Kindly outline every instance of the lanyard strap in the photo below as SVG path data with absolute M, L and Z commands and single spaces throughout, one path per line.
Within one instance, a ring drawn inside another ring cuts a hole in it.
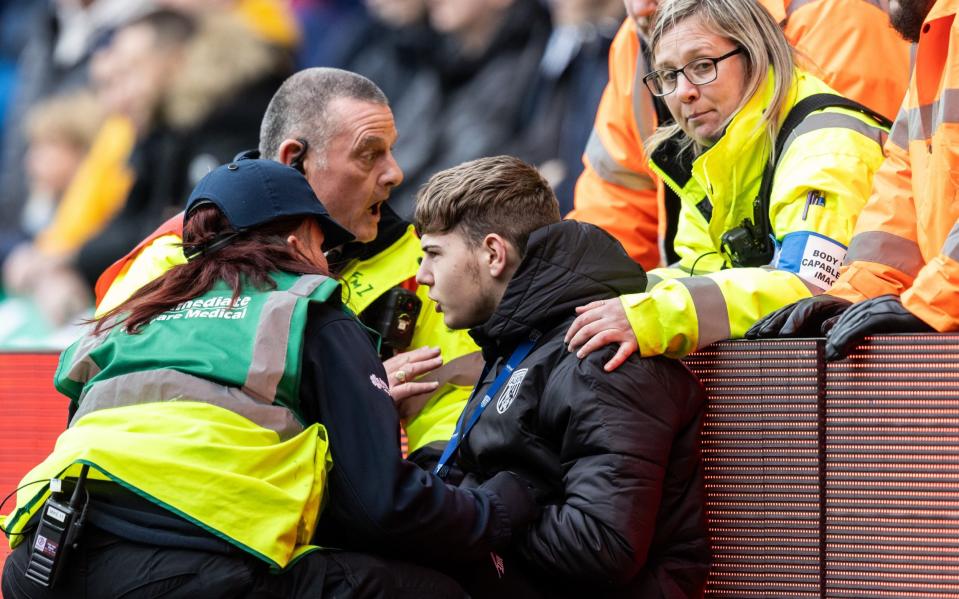
M 453 434 L 446 446 L 433 472 L 444 479 L 449 470 L 447 463 L 457 450 L 462 441 L 469 433 L 493 398 L 515 369 L 529 354 L 535 345 L 535 339 L 529 339 L 518 346 L 511 355 L 505 366 L 487 390 L 480 404 L 474 409 L 464 429 L 463 424 L 466 413 L 465 409 L 458 421 Z M 489 370 L 488 365 L 479 379 L 484 380 Z M 474 390 L 474 396 L 479 387 L 479 382 Z

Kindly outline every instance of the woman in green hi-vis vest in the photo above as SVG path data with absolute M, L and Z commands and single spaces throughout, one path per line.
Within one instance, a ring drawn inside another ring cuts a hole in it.
M 503 546 L 534 517 L 533 496 L 523 479 L 505 471 L 477 489 L 457 489 L 402 459 L 398 451 L 398 423 L 393 400 L 430 390 L 415 382 L 391 385 L 367 333 L 340 301 L 339 283 L 327 277 L 324 250 L 351 237 L 330 218 L 300 173 L 276 161 L 245 159 L 217 168 L 201 180 L 186 204 L 183 246 L 189 262 L 173 268 L 94 323 L 90 332 L 64 351 L 55 379 L 56 388 L 70 399 L 70 423 L 49 456 L 24 477 L 15 508 L 3 523 L 14 550 L 4 568 L 2 590 L 7 599 L 30 597 L 462 597 L 464 592 L 446 575 L 394 559 L 475 560 Z M 77 540 L 61 538 L 51 521 L 60 521 Z

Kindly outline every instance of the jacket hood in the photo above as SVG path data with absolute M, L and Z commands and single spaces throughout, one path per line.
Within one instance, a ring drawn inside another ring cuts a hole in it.
M 646 286 L 646 276 L 642 267 L 628 256 L 620 243 L 602 229 L 590 224 L 567 220 L 538 229 L 530 235 L 525 256 L 507 287 L 502 300 L 493 315 L 483 324 L 470 330 L 470 334 L 483 350 L 485 356 L 508 353 L 520 341 L 532 335 L 542 335 L 575 315 L 575 308 L 597 300 L 614 298 L 624 294 L 642 292 Z

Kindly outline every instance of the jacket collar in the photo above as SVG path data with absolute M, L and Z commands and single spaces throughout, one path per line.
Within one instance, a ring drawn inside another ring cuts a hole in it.
M 914 69 L 910 85 L 915 105 L 922 106 L 939 101 L 942 72 L 952 65 L 947 66 L 947 61 L 952 59 L 949 48 L 954 37 L 953 28 L 956 14 L 959 9 L 959 0 L 937 0 L 928 13 L 922 26 L 918 44 L 915 46 Z
M 665 183 L 681 196 L 694 192 L 706 191 L 710 196 L 731 197 L 728 193 L 729 189 L 742 189 L 744 182 L 761 175 L 762 169 L 770 150 L 767 143 L 762 117 L 773 97 L 774 87 L 773 71 L 770 67 L 768 75 L 760 88 L 732 118 L 718 141 L 693 160 L 689 153 L 676 158 L 680 135 L 675 136 L 659 147 L 650 158 L 649 165 L 663 178 Z M 788 106 L 794 104 L 798 85 L 795 77 L 789 93 Z
M 937 0 L 932 7 L 926 17 L 925 22 L 928 23 L 941 18 L 953 18 L 959 10 L 959 0 Z
M 543 335 L 574 316 L 576 307 L 596 300 L 616 298 L 620 295 L 645 291 L 646 277 L 642 268 L 627 255 L 621 244 L 604 231 L 592 225 L 575 221 L 563 221 L 534 231 L 529 239 L 525 256 L 507 287 L 502 300 L 494 313 L 485 323 L 470 330 L 470 334 L 482 349 L 487 361 L 499 355 L 507 355 L 521 341 L 532 336 Z
M 355 260 L 367 260 L 381 253 L 396 243 L 409 229 L 410 223 L 401 218 L 386 202 L 380 205 L 381 215 L 377 228 L 377 236 L 372 242 L 364 243 L 355 241 L 346 244 L 337 250 L 329 252 L 327 256 L 331 271 L 335 273 L 343 272 L 349 264 Z

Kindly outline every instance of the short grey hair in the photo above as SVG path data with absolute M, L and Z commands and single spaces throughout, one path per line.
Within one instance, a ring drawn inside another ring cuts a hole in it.
M 271 99 L 261 123 L 259 148 L 262 158 L 277 159 L 281 142 L 294 137 L 305 139 L 312 147 L 320 151 L 323 160 L 323 150 L 339 124 L 330 121 L 329 106 L 334 99 L 349 98 L 388 106 L 388 100 L 380 88 L 367 78 L 352 72 L 333 68 L 317 67 L 303 70 L 286 79 Z

